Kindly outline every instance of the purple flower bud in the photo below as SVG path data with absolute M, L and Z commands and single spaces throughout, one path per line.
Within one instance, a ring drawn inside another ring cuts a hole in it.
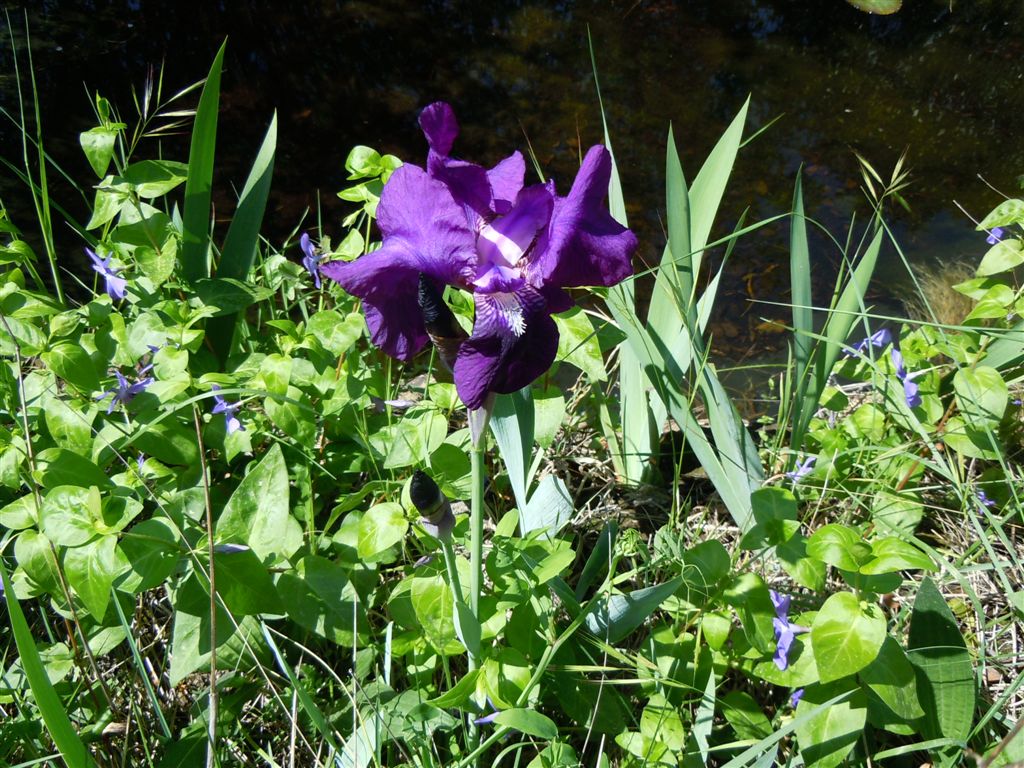
M 796 708 L 799 702 L 802 698 L 805 692 L 805 688 L 799 688 L 793 692 L 789 700 L 789 703 L 792 708 Z
M 319 264 L 321 257 L 317 252 L 316 248 L 312 243 L 308 233 L 303 233 L 300 238 L 300 247 L 304 254 L 302 261 L 303 264 L 312 277 L 316 289 L 321 289 L 321 282 Z
M 446 539 L 450 538 L 455 522 L 450 503 L 433 480 L 424 472 L 417 470 L 414 474 L 410 483 L 410 499 L 421 516 L 421 524 L 428 533 L 438 539 Z
M 1001 227 L 994 227 L 989 232 L 986 242 L 991 245 L 994 245 L 1001 241 L 1004 231 Z

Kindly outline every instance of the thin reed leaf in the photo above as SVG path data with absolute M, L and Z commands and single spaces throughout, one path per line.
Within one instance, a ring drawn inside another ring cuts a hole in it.
M 209 275 L 208 255 L 210 232 L 210 209 L 219 105 L 220 83 L 226 39 L 215 57 L 201 95 L 194 123 L 189 158 L 188 180 L 186 185 L 182 227 L 182 245 L 179 257 L 183 276 L 187 281 L 194 282 Z
M 217 277 L 245 280 L 253 265 L 259 242 L 259 236 L 272 179 L 277 137 L 277 118 L 275 112 L 242 191 L 236 211 L 228 230 L 217 272 Z M 207 331 L 215 352 L 223 365 L 230 351 L 238 313 L 211 319 Z

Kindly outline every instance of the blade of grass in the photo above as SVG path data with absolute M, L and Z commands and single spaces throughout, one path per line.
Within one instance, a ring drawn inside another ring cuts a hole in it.
M 287 663 L 265 624 L 261 621 L 261 628 L 264 638 L 274 657 L 278 667 L 287 677 L 300 704 L 310 720 L 331 748 L 337 753 L 341 751 L 335 739 L 335 735 L 322 712 L 308 692 L 302 685 L 291 666 Z
M 33 64 L 27 12 L 25 16 L 25 33 L 29 72 L 32 91 L 36 136 L 34 142 L 38 157 L 38 185 L 32 177 L 32 166 L 29 159 L 29 145 L 30 141 L 25 115 L 24 97 L 21 86 L 21 78 L 13 32 L 9 15 L 5 12 L 11 43 L 11 50 L 15 52 L 13 59 L 19 111 L 19 119 L 17 123 L 21 137 L 23 162 L 26 176 L 30 181 L 33 203 L 35 208 L 55 290 L 59 303 L 65 304 L 63 288 L 59 272 L 53 239 L 52 222 L 46 170 L 46 159 L 43 142 L 38 94 Z
M 182 224 L 183 236 L 180 260 L 183 277 L 190 282 L 209 276 L 207 255 L 210 235 L 210 208 L 219 104 L 220 83 L 224 52 L 227 40 L 224 41 L 215 57 L 201 95 L 194 122 L 189 158 L 188 179 L 186 185 Z
M 29 627 L 3 563 L 0 560 L 0 578 L 2 582 L 12 630 L 22 666 L 45 726 L 69 768 L 82 768 L 95 765 L 82 741 L 73 727 L 47 675 Z
M 244 281 L 253 265 L 258 245 L 260 229 L 263 219 L 272 179 L 277 140 L 277 120 L 275 111 L 242 192 L 236 211 L 228 230 L 217 272 L 217 278 L 231 278 Z M 207 335 L 211 340 L 214 351 L 221 363 L 225 362 L 231 350 L 231 344 L 238 313 L 211 319 L 207 326 Z

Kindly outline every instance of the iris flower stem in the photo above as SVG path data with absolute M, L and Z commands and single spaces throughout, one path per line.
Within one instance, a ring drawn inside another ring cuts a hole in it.
M 473 446 L 471 452 L 471 475 L 472 485 L 471 508 L 471 541 L 470 546 L 471 566 L 470 607 L 474 617 L 480 622 L 480 612 L 479 605 L 482 588 L 483 560 L 483 526 L 484 506 L 483 502 L 484 490 L 484 446 L 485 438 L 482 434 L 478 444 Z M 475 668 L 475 659 L 471 659 L 472 668 Z
M 472 486 L 470 516 L 470 559 L 471 563 L 470 610 L 478 625 L 481 623 L 480 606 L 480 598 L 482 590 L 483 562 L 483 531 L 485 474 L 484 469 L 486 438 L 486 424 L 477 440 L 471 447 L 471 476 Z M 471 724 L 469 751 L 476 750 L 480 742 L 480 730 Z M 470 671 L 479 668 L 479 659 L 470 651 L 468 657 L 468 667 Z M 478 756 L 473 765 L 480 765 Z

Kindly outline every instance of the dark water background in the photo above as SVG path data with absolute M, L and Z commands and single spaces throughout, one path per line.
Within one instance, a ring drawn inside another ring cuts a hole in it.
M 979 218 L 1001 199 L 977 175 L 1005 194 L 1016 194 L 1024 167 L 1024 2 L 1006 0 L 905 0 L 903 10 L 889 17 L 867 16 L 839 0 L 580 0 L 576 2 L 433 0 L 427 2 L 306 0 L 288 3 L 254 0 L 194 2 L 43 0 L 25 5 L 7 4 L 23 66 L 27 12 L 48 151 L 77 179 L 90 184 L 94 178 L 77 145 L 77 133 L 93 125 L 90 93 L 101 92 L 132 122 L 131 87 L 141 90 L 148 66 L 164 64 L 165 94 L 203 78 L 222 39 L 228 37 L 217 162 L 218 216 L 230 216 L 232 183 L 241 186 L 273 109 L 279 110 L 278 154 L 265 231 L 276 242 L 286 237 L 306 210 L 321 207 L 325 232 L 336 235 L 348 207 L 334 196 L 346 183 L 343 162 L 351 145 L 366 144 L 421 163 L 426 149 L 415 122 L 418 109 L 437 99 L 452 102 L 463 126 L 456 154 L 489 164 L 530 142 L 544 168 L 567 190 L 581 149 L 602 138 L 587 43 L 587 26 L 591 31 L 632 224 L 642 233 L 641 260 L 653 264 L 662 250 L 664 140 L 671 121 L 688 178 L 749 94 L 751 130 L 783 117 L 741 154 L 715 233 L 724 234 L 747 205 L 755 219 L 788 210 L 796 171 L 804 163 L 807 210 L 841 236 L 853 208 L 866 212 L 854 150 L 886 175 L 905 148 L 914 184 L 904 193 L 912 210 L 893 209 L 890 217 L 903 246 L 916 264 L 978 259 L 986 246 L 954 201 Z M 774 335 L 757 329 L 761 317 L 786 317 L 786 311 L 748 299 L 787 300 L 787 225 L 750 236 L 736 249 L 713 327 L 722 342 L 755 355 L 777 343 Z M 812 242 L 818 286 L 825 301 L 839 254 L 819 238 Z M 0 103 L 16 110 L 11 42 L 6 33 L 0 52 Z M 0 193 L 21 226 L 30 230 L 31 210 L 23 187 L 4 179 Z M 899 297 L 903 269 L 890 252 L 881 266 L 877 300 Z M 187 136 L 146 143 L 141 153 L 187 160 Z M 21 149 L 11 125 L 0 132 L 0 155 L 17 161 Z M 60 184 L 53 194 L 76 215 L 86 219 L 84 203 Z M 60 231 L 61 254 L 74 259 L 80 245 L 71 232 Z

